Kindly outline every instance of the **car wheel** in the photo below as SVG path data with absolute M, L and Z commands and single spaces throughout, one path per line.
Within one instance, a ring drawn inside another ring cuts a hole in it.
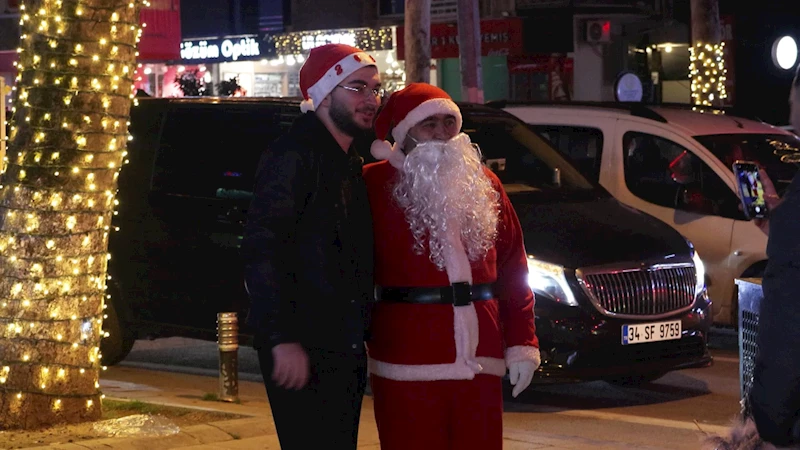
M 135 337 L 131 331 L 124 326 L 114 305 L 114 302 L 109 301 L 105 310 L 106 317 L 103 321 L 103 330 L 109 333 L 109 337 L 102 337 L 100 345 L 100 351 L 102 355 L 102 365 L 109 366 L 115 365 L 123 360 L 130 352 L 135 342 Z
M 657 373 L 654 373 L 638 375 L 633 375 L 619 376 L 606 379 L 607 382 L 613 385 L 627 387 L 637 387 L 654 381 L 665 375 L 662 371 Z

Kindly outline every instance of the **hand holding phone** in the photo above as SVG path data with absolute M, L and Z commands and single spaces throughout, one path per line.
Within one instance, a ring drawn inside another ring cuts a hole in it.
M 762 219 L 767 217 L 769 209 L 766 199 L 764 184 L 761 177 L 757 163 L 749 161 L 735 161 L 732 167 L 737 181 L 738 189 L 743 211 L 745 216 L 748 220 L 757 219 Z

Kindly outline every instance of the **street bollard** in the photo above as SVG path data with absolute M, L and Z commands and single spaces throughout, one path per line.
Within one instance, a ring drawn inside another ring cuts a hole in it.
M 217 313 L 217 330 L 219 354 L 219 375 L 220 385 L 219 400 L 229 402 L 238 402 L 238 324 L 237 313 L 233 312 Z

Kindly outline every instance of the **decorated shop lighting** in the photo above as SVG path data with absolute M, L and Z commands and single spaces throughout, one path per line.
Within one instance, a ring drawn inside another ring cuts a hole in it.
M 712 107 L 728 97 L 725 86 L 727 69 L 724 64 L 724 43 L 712 44 L 699 42 L 690 48 L 690 66 L 691 94 L 694 105 L 698 107 Z
M 393 31 L 391 27 L 378 28 L 380 29 L 363 28 L 332 30 L 323 30 L 303 32 L 294 32 L 268 37 L 274 41 L 275 48 L 278 55 L 289 55 L 306 54 L 313 48 L 330 43 L 341 43 L 353 46 L 366 51 L 387 50 L 392 49 L 393 41 Z
M 5 169 L 0 190 L 0 268 L 0 429 L 19 428 L 94 419 L 100 416 L 99 374 L 101 367 L 100 341 L 105 308 L 108 236 L 115 207 L 117 180 L 121 166 L 126 162 L 130 104 L 135 101 L 132 76 L 135 71 L 136 47 L 144 27 L 138 23 L 140 6 L 150 6 L 146 0 L 31 0 L 21 5 L 21 42 Z

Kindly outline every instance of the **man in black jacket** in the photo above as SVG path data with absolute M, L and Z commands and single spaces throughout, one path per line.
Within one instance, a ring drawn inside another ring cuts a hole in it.
M 370 130 L 382 96 L 379 75 L 374 58 L 360 50 L 343 44 L 331 44 L 313 49 L 300 72 L 300 87 L 305 99 L 300 106 L 304 113 L 263 155 L 257 171 L 253 200 L 249 209 L 242 250 L 245 263 L 245 278 L 252 304 L 247 324 L 257 331 L 255 343 L 281 446 L 284 450 L 325 448 L 338 449 L 356 448 L 361 403 L 366 383 L 366 358 L 364 342 L 373 290 L 372 224 L 359 151 L 368 152 L 370 140 L 365 133 Z
M 750 399 L 751 413 L 763 441 L 782 446 L 800 446 L 800 344 L 800 290 L 796 281 L 800 278 L 800 234 L 797 229 L 800 222 L 800 171 L 795 177 L 779 201 L 772 184 L 763 169 L 761 175 L 765 180 L 765 192 L 768 204 L 772 210 L 769 219 L 758 225 L 769 235 L 767 249 L 768 263 L 762 280 L 764 297 L 760 305 L 757 341 L 758 350 Z M 790 121 L 796 133 L 800 132 L 800 71 L 793 84 L 790 98 L 791 114 Z M 800 154 L 781 154 L 783 162 L 800 162 Z

